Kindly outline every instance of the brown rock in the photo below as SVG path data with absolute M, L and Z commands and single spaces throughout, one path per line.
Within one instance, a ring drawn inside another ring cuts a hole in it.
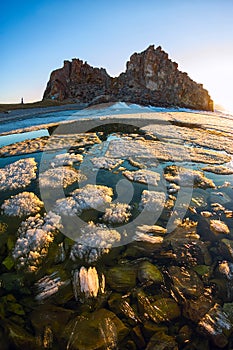
M 96 104 L 97 103 L 113 101 L 122 101 L 144 105 L 165 106 L 177 106 L 203 110 L 213 110 L 213 102 L 210 98 L 207 91 L 199 84 L 190 79 L 187 74 L 179 71 L 177 63 L 173 62 L 168 58 L 168 54 L 162 50 L 160 46 L 155 49 L 152 45 L 142 52 L 133 54 L 126 66 L 126 71 L 116 78 L 111 78 L 103 68 L 94 68 L 78 59 L 72 59 L 72 61 L 64 61 L 64 67 L 52 72 L 44 94 L 44 99 L 50 99 L 62 101 L 72 101 L 80 103 Z

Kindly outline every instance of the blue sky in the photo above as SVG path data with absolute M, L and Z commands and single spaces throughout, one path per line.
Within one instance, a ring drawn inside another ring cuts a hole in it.
M 8 0 L 0 3 L 0 40 L 1 44 L 0 65 L 0 103 L 17 102 L 23 97 L 25 102 L 36 101 L 41 99 L 51 71 L 62 66 L 64 60 L 77 57 L 86 61 L 93 66 L 106 68 L 109 74 L 115 76 L 125 70 L 125 65 L 131 54 L 145 50 L 150 44 L 159 45 L 168 53 L 170 58 L 179 64 L 179 69 L 187 72 L 192 79 L 203 84 L 215 101 L 233 109 L 233 94 L 231 90 L 233 79 L 233 0 L 153 0 L 120 0 L 116 1 L 104 0 L 75 0 L 30 0 L 14 1 Z

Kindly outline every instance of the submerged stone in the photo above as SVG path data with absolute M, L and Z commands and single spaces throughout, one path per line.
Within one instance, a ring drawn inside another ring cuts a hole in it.
M 224 348 L 228 343 L 228 338 L 232 331 L 233 327 L 232 323 L 230 321 L 227 316 L 223 311 L 221 306 L 217 304 L 215 304 L 204 316 L 199 322 L 198 324 L 198 328 L 200 332 L 208 336 L 214 344 L 220 348 Z
M 142 283 L 148 283 L 148 282 L 152 283 L 159 284 L 163 282 L 163 276 L 159 269 L 148 261 L 145 261 L 141 263 L 138 268 L 138 280 Z
M 93 350 L 114 349 L 119 347 L 122 340 L 126 337 L 129 332 L 128 328 L 124 325 L 120 319 L 112 312 L 105 309 L 100 309 L 90 314 L 86 317 L 78 316 L 69 322 L 65 328 L 63 334 L 63 338 L 65 341 L 67 348 L 71 350 Z
M 155 333 L 151 338 L 146 348 L 146 350 L 179 350 L 178 345 L 174 337 L 171 336 L 161 332 L 157 333 Z
M 184 267 L 172 266 L 168 268 L 168 270 L 170 275 L 173 283 L 173 287 L 172 287 L 175 294 L 183 299 L 185 297 L 199 297 L 203 292 L 203 287 L 204 289 L 203 283 L 199 277 L 196 272 L 191 269 L 187 269 Z
M 137 272 L 135 267 L 131 266 L 121 265 L 123 266 L 117 266 L 109 269 L 106 273 L 106 283 L 114 290 L 120 292 L 128 292 L 128 291 L 136 286 L 136 282 Z

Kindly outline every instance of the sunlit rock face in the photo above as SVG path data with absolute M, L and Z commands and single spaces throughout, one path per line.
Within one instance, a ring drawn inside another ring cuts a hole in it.
M 156 48 L 152 45 L 142 52 L 133 54 L 126 66 L 126 71 L 115 78 L 110 77 L 104 68 L 94 68 L 85 62 L 78 59 L 72 59 L 72 61 L 64 61 L 64 66 L 52 72 L 44 94 L 44 99 L 52 99 L 61 101 L 66 100 L 81 103 L 89 103 L 93 104 L 97 103 L 121 100 L 122 101 L 146 105 L 177 106 L 203 110 L 213 110 L 213 102 L 202 84 L 198 84 L 188 77 L 187 73 L 179 72 L 177 63 L 173 62 L 168 58 L 168 54 L 162 50 L 160 46 Z

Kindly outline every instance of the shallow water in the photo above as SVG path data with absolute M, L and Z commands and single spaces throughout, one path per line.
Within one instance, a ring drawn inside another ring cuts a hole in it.
M 3 341 L 3 349 L 108 349 L 149 349 L 153 342 L 158 347 L 164 348 L 165 344 L 171 349 L 230 349 L 233 343 L 233 318 L 230 311 L 233 305 L 233 216 L 227 217 L 226 210 L 233 211 L 233 175 L 219 175 L 205 171 L 205 176 L 216 184 L 216 188 L 184 187 L 169 197 L 169 184 L 163 177 L 165 168 L 175 164 L 170 161 L 162 161 L 152 169 L 160 174 L 160 180 L 156 186 L 129 181 L 122 173 L 123 168 L 132 171 L 138 170 L 137 166 L 131 165 L 128 159 L 112 170 L 94 169 L 91 158 L 104 156 L 110 142 L 132 134 L 126 131 L 102 136 L 104 147 L 100 144 L 73 150 L 84 155 L 83 163 L 74 163 L 73 168 L 84 172 L 88 179 L 81 183 L 74 182 L 64 190 L 63 197 L 70 197 L 73 190 L 82 188 L 88 183 L 107 186 L 113 189 L 112 203 L 121 202 L 131 205 L 131 216 L 127 223 L 107 224 L 108 228 L 119 230 L 124 245 L 116 244 L 108 254 L 100 255 L 99 259 L 93 262 L 85 258 L 73 261 L 70 257 L 70 253 L 75 243 L 61 231 L 57 233 L 47 255 L 37 271 L 30 273 L 18 268 L 17 261 L 12 260 L 12 250 L 16 244 L 18 227 L 25 218 L 9 217 L 2 212 L 0 218 L 0 223 L 7 225 L 6 231 L 1 225 L 0 242 L 0 317 L 1 321 L 0 336 Z M 162 244 L 136 240 L 134 235 L 140 225 L 151 225 L 150 220 L 154 213 L 146 212 L 140 206 L 143 190 L 166 192 L 166 201 L 171 200 L 171 205 L 163 208 L 154 224 L 166 229 L 171 216 L 184 220 L 172 230 L 164 234 L 149 231 L 147 238 L 162 238 Z M 23 191 L 33 191 L 39 198 L 47 193 L 39 187 L 38 176 L 41 161 L 44 170 L 51 167 L 52 157 L 64 151 L 60 150 L 56 152 L 41 152 L 4 158 L 0 158 L 0 168 L 21 159 L 34 157 L 38 164 L 37 179 L 24 189 L 1 192 L 0 207 L 6 199 Z M 87 297 L 74 282 L 75 271 L 80 271 L 82 266 L 86 268 L 95 267 L 100 278 L 102 272 L 107 280 L 104 293 L 98 293 L 98 297 Z M 27 139 L 47 135 L 47 130 L 42 129 L 36 132 L 0 137 L 0 146 Z M 96 224 L 103 224 L 103 210 L 88 209 L 83 211 L 79 217 L 83 223 L 92 221 Z M 229 233 L 214 233 L 210 228 L 210 220 L 219 220 L 227 225 Z M 207 164 L 187 162 L 175 162 L 176 166 L 199 170 Z M 59 195 L 60 190 L 48 189 L 47 194 Z M 79 239 L 82 226 L 75 227 L 72 223 L 72 230 L 76 230 Z M 213 215 L 207 219 L 201 212 L 209 212 Z M 49 282 L 43 287 L 42 278 L 48 278 Z M 210 326 L 206 320 L 211 318 L 215 321 Z M 190 224 L 187 218 L 195 222 L 197 226 Z M 45 296 L 52 287 L 51 296 Z M 40 290 L 44 296 L 38 298 Z M 223 207 L 216 207 L 216 202 Z M 160 271 L 155 273 L 154 267 Z

